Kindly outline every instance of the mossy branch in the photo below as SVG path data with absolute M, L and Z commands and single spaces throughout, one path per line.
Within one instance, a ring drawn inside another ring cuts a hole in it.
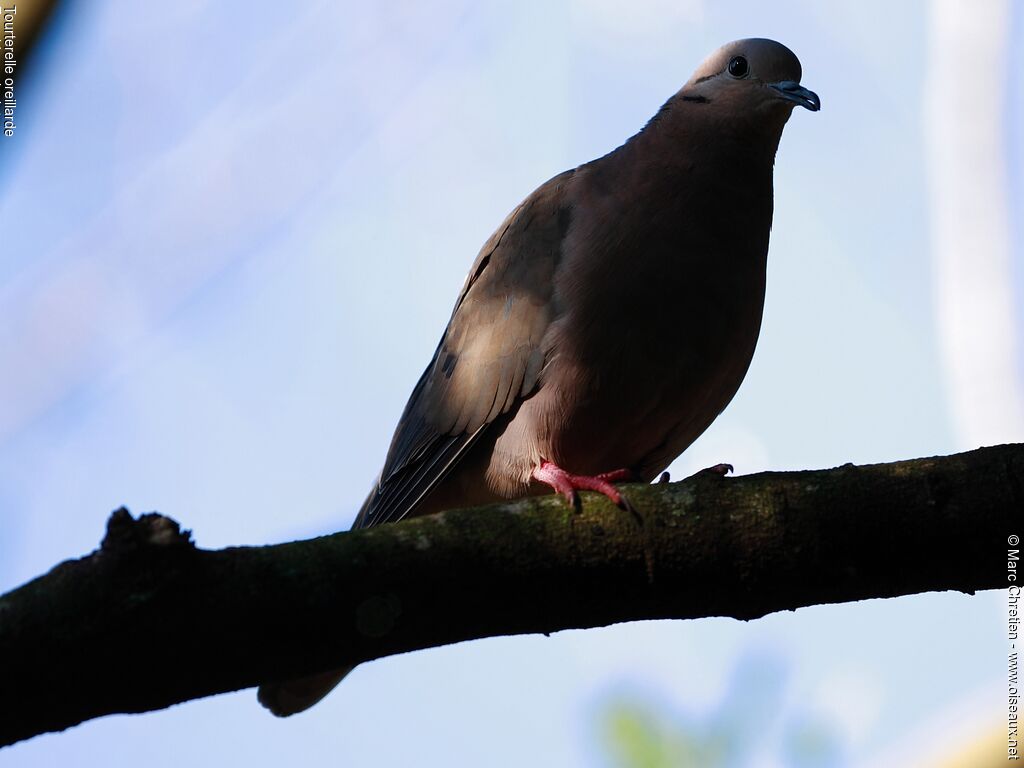
M 722 478 L 706 472 L 679 483 L 625 488 L 637 513 L 622 512 L 597 495 L 585 494 L 582 513 L 570 512 L 560 498 L 545 497 L 403 521 L 397 524 L 272 546 L 201 550 L 173 520 L 155 514 L 135 519 L 123 508 L 112 515 L 101 548 L 0 597 L 0 746 L 107 714 L 150 711 L 188 700 L 409 651 L 488 636 L 560 631 L 637 620 L 732 616 L 743 620 L 804 606 L 943 590 L 973 591 L 1004 586 L 1007 537 L 1017 533 L 1024 504 L 1024 445 L 1006 445 L 950 456 L 867 466 Z

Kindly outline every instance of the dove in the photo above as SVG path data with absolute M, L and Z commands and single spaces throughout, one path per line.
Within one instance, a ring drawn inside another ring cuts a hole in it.
M 605 156 L 560 174 L 541 185 L 511 212 L 481 249 L 468 274 L 438 346 L 403 411 L 379 477 L 353 524 L 358 529 L 449 509 L 556 491 L 574 505 L 580 490 L 599 491 L 621 507 L 625 502 L 616 482 L 653 480 L 714 421 L 735 395 L 752 360 L 761 325 L 773 204 L 773 164 L 784 127 L 796 105 L 818 111 L 819 96 L 801 85 L 802 67 L 794 52 L 772 39 L 747 39 L 730 42 L 711 54 L 638 133 Z M 258 699 L 275 714 L 283 717 L 313 706 L 350 670 L 346 669 L 261 686 Z

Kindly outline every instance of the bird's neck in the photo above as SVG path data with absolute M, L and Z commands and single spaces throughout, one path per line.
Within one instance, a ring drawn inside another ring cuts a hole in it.
M 699 112 L 700 105 L 693 105 L 696 114 L 688 114 L 690 105 L 669 103 L 644 129 L 611 154 L 586 166 L 587 194 L 618 205 L 627 189 L 631 205 L 645 207 L 664 220 L 679 220 L 680 214 L 698 205 L 707 205 L 710 199 L 722 201 L 713 210 L 732 210 L 757 220 L 770 222 L 772 211 L 773 164 L 777 140 L 752 139 L 745 127 L 721 124 L 709 113 Z
M 692 172 L 694 163 L 704 166 L 716 173 L 727 172 L 731 167 L 744 173 L 766 174 L 770 178 L 775 156 L 785 122 L 772 115 L 745 114 L 722 108 L 714 102 L 680 92 L 671 98 L 641 131 L 622 147 L 630 155 L 662 158 L 669 165 L 675 164 L 686 167 L 679 169 Z

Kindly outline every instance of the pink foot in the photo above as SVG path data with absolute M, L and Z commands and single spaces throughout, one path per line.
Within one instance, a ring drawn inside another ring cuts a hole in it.
M 628 469 L 621 469 L 593 476 L 572 475 L 552 462 L 544 460 L 538 468 L 534 469 L 532 476 L 535 479 L 552 487 L 556 493 L 562 494 L 573 509 L 578 506 L 577 490 L 595 491 L 604 495 L 621 508 L 629 509 L 628 503 L 613 483 L 636 479 L 635 473 Z

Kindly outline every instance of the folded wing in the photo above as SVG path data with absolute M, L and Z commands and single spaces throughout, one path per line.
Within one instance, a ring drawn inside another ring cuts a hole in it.
M 553 276 L 561 257 L 562 243 L 572 215 L 565 190 L 574 172 L 570 170 L 548 181 L 516 208 L 483 247 L 468 276 L 443 337 L 405 407 L 378 482 L 361 509 L 353 527 L 360 528 L 399 520 L 415 512 L 417 506 L 436 485 L 453 470 L 476 440 L 499 417 L 536 389 L 544 362 L 542 340 L 557 311 L 553 304 Z

